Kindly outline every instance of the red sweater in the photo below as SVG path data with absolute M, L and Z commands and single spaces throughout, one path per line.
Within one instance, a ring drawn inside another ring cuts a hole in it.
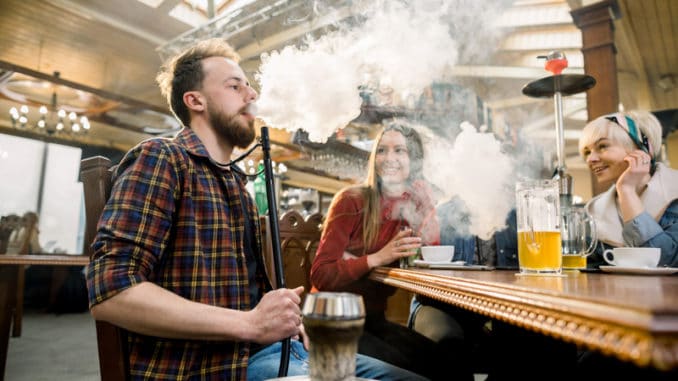
M 424 245 L 439 245 L 440 231 L 428 185 L 422 181 L 417 181 L 412 185 L 412 190 L 394 198 L 381 197 L 381 222 L 376 243 L 371 247 L 365 248 L 363 244 L 363 209 L 364 201 L 361 194 L 354 189 L 342 190 L 336 197 L 328 213 L 325 226 L 311 270 L 311 281 L 314 291 L 337 291 L 350 292 L 362 295 L 367 311 L 384 311 L 386 307 L 386 298 L 395 291 L 392 287 L 371 281 L 367 277 L 369 272 L 366 255 L 376 252 L 388 243 L 399 230 L 403 222 L 412 227 L 415 233 L 422 237 Z M 401 210 L 408 207 L 416 213 L 411 218 L 401 217 Z M 358 258 L 344 259 L 342 254 L 346 251 Z M 390 265 L 397 265 L 397 261 Z

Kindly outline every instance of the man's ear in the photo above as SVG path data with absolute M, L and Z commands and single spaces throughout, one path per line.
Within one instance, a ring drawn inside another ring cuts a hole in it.
M 205 107 L 205 100 L 203 96 L 200 92 L 196 91 L 189 91 L 183 94 L 183 101 L 186 105 L 188 109 L 194 111 L 199 112 L 204 111 Z

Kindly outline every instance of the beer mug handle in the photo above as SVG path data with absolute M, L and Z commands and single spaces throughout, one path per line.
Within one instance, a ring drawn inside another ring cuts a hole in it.
M 591 241 L 589 245 L 586 250 L 582 254 L 583 256 L 587 256 L 593 253 L 596 246 L 598 242 L 597 235 L 596 225 L 594 220 L 591 215 L 585 212 L 585 219 L 589 226 L 591 234 Z
M 609 254 L 613 254 L 613 250 L 612 249 L 608 249 L 603 252 L 603 257 L 605 261 L 611 265 L 615 265 L 614 261 L 608 258 L 608 257 Z

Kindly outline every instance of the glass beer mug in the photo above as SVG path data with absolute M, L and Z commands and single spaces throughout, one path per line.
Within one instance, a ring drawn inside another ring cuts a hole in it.
M 578 206 L 572 206 L 562 210 L 562 225 L 561 229 L 562 245 L 562 268 L 568 270 L 586 269 L 586 257 L 594 251 L 597 243 L 597 236 L 595 223 L 592 217 L 586 211 L 584 207 Z
M 520 274 L 560 274 L 562 270 L 561 237 L 561 219 L 558 180 L 529 180 L 516 183 L 518 246 L 518 255 Z

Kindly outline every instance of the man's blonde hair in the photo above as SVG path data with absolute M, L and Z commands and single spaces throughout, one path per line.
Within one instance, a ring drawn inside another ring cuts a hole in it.
M 183 96 L 186 92 L 201 89 L 204 76 L 202 65 L 202 60 L 211 57 L 224 57 L 239 63 L 240 58 L 234 49 L 223 39 L 215 38 L 197 42 L 171 58 L 163 64 L 156 78 L 162 94 L 166 99 L 171 110 L 184 126 L 190 127 L 190 115 L 187 107 L 183 101 Z

